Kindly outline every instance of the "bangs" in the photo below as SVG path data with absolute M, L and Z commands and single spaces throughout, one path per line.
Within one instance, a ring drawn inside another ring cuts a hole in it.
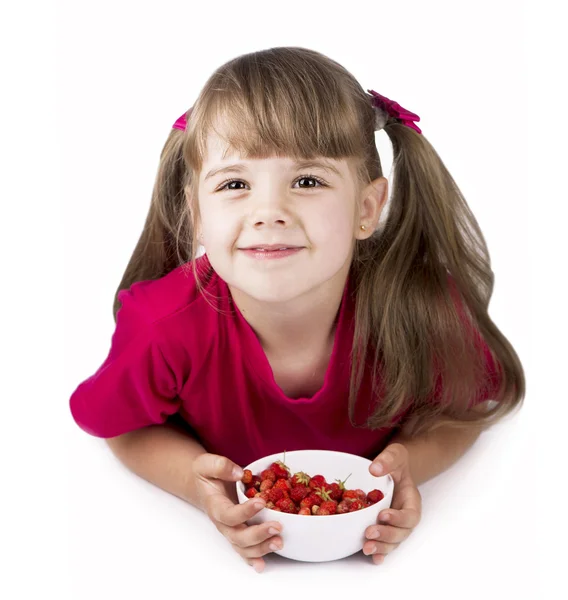
M 289 157 L 294 160 L 311 160 L 321 157 L 333 159 L 354 159 L 355 164 L 364 162 L 369 145 L 374 146 L 373 109 L 363 90 L 360 104 L 366 104 L 368 110 L 363 110 L 353 100 L 353 91 L 332 83 L 333 79 L 319 60 L 300 69 L 279 69 L 268 61 L 261 63 L 247 62 L 240 71 L 233 65 L 230 77 L 223 76 L 222 71 L 214 74 L 198 98 L 188 119 L 184 155 L 191 170 L 196 174 L 201 171 L 206 154 L 208 137 L 212 133 L 227 143 L 223 158 L 232 151 L 245 159 L 265 159 L 271 157 Z

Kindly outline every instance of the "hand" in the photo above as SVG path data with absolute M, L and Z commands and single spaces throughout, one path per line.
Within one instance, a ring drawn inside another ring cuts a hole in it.
M 266 562 L 260 557 L 272 551 L 269 546 L 272 542 L 282 547 L 282 539 L 269 532 L 269 528 L 274 527 L 280 533 L 283 527 L 279 522 L 273 521 L 251 526 L 246 525 L 246 521 L 252 518 L 267 504 L 259 498 L 253 498 L 240 505 L 236 494 L 235 483 L 242 477 L 233 475 L 233 468 L 242 469 L 230 459 L 216 454 L 205 453 L 198 456 L 193 463 L 193 472 L 200 501 L 206 513 L 215 525 L 220 533 L 226 537 L 235 549 L 249 565 L 254 567 L 257 572 L 262 572 Z M 262 508 L 256 508 L 257 501 L 262 503 Z
M 372 556 L 374 564 L 381 564 L 388 553 L 397 548 L 399 544 L 407 538 L 420 521 L 422 509 L 421 496 L 411 477 L 408 459 L 409 457 L 408 451 L 404 445 L 399 443 L 394 443 L 387 446 L 373 461 L 369 467 L 370 472 L 374 475 L 383 475 L 390 474 L 394 481 L 394 489 L 391 507 L 380 512 L 377 519 L 378 528 L 376 525 L 368 528 L 364 534 L 371 541 L 364 543 L 363 552 Z M 374 473 L 374 467 L 380 463 L 384 469 L 379 473 Z M 372 547 L 376 545 L 376 551 Z

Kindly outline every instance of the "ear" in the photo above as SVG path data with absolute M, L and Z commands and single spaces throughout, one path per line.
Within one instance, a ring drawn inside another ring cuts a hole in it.
M 379 177 L 368 184 L 361 193 L 359 200 L 359 207 L 358 218 L 355 223 L 355 237 L 360 240 L 366 239 L 372 235 L 377 226 L 383 209 L 388 197 L 388 179 L 384 177 Z M 365 225 L 365 230 L 361 230 L 361 225 Z

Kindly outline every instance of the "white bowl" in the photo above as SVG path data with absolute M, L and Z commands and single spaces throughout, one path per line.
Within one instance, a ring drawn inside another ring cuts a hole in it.
M 394 488 L 394 481 L 390 475 L 376 477 L 370 473 L 369 468 L 372 461 L 354 454 L 323 450 L 300 450 L 285 452 L 285 464 L 289 467 L 291 476 L 300 471 L 305 472 L 312 477 L 318 474 L 323 475 L 329 484 L 337 480 L 345 481 L 350 476 L 345 483 L 347 489 L 361 489 L 368 493 L 374 489 L 378 489 L 384 494 L 384 498 L 371 506 L 349 513 L 319 516 L 291 514 L 264 508 L 251 519 L 247 521 L 247 525 L 255 525 L 270 521 L 280 522 L 283 527 L 280 535 L 284 547 L 274 553 L 295 560 L 313 562 L 331 561 L 343 558 L 362 550 L 366 540 L 365 532 L 368 527 L 377 523 L 379 512 L 390 507 Z M 264 457 L 244 467 L 252 471 L 252 475 L 258 475 L 276 461 L 284 461 L 284 452 Z M 241 504 L 250 501 L 245 494 L 245 485 L 239 481 L 236 485 L 238 499 Z

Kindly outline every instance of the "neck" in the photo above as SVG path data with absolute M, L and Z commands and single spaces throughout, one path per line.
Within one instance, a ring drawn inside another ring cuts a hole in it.
M 233 300 L 246 320 L 255 332 L 266 354 L 273 357 L 303 354 L 311 355 L 327 351 L 333 344 L 336 326 L 336 320 L 345 288 L 349 267 L 345 267 L 329 280 L 299 297 L 285 303 L 269 303 L 258 301 L 240 290 L 229 286 Z

